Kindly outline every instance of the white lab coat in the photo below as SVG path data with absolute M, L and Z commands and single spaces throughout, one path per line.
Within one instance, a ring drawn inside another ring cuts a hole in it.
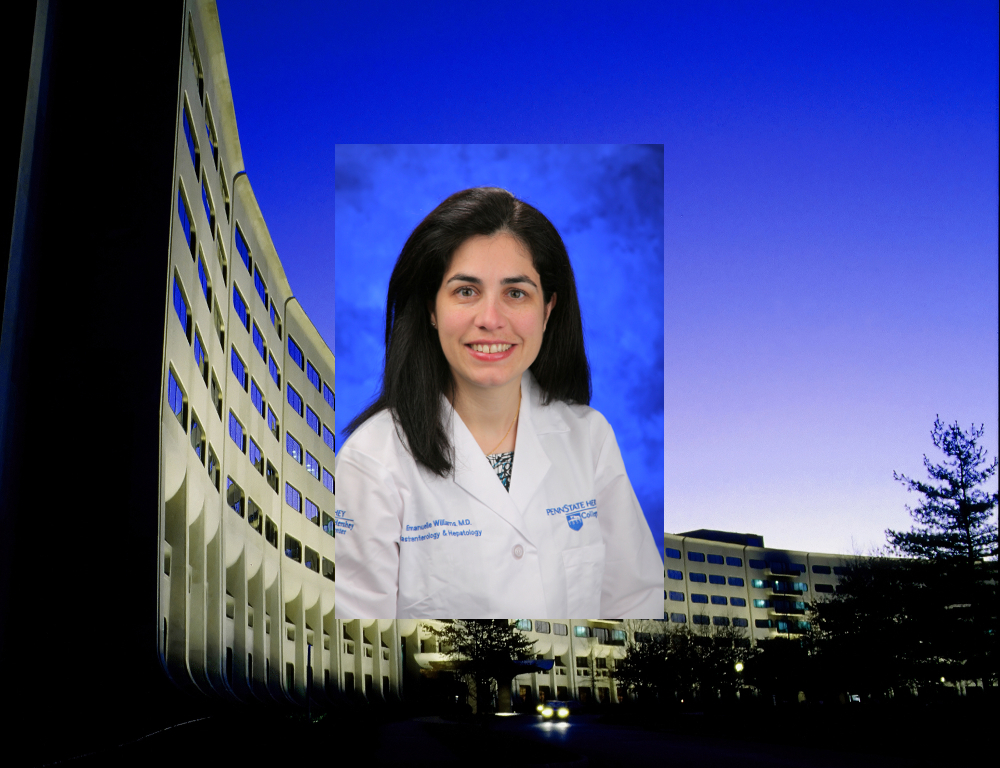
M 455 450 L 454 474 L 441 478 L 418 465 L 408 453 L 388 412 L 381 412 L 361 426 L 344 445 L 337 459 L 336 562 L 336 614 L 338 618 L 663 618 L 663 563 L 628 478 L 612 429 L 604 417 L 592 408 L 558 402 L 542 407 L 540 390 L 529 371 L 522 377 L 522 395 L 509 494 L 466 426 L 445 399 L 443 413 Z

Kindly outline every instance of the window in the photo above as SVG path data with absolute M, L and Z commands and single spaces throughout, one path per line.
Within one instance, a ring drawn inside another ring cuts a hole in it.
M 558 623 L 553 623 L 553 634 L 560 636 L 564 636 L 568 635 L 568 628 L 566 624 Z
M 681 613 L 670 613 L 670 622 L 681 624 L 686 623 L 686 615 Z
M 298 512 L 302 512 L 301 501 L 301 493 L 293 486 L 286 482 L 285 487 L 286 487 L 285 500 L 287 504 Z
M 685 596 L 683 592 L 671 591 L 669 593 L 669 598 L 671 601 L 684 602 L 685 600 Z
M 321 429 L 320 420 L 318 416 L 310 407 L 306 406 L 306 421 L 310 429 L 318 435 L 321 433 Z
M 244 516 L 245 497 L 242 489 L 233 481 L 231 477 L 227 477 L 227 502 L 230 507 L 242 517 Z
M 178 277 L 175 272 L 173 288 L 173 304 L 186 338 L 191 341 L 191 315 L 185 293 Z
M 542 620 L 537 620 L 534 622 L 535 628 L 535 632 L 543 634 L 547 634 L 550 633 L 550 622 Z
M 728 585 L 736 587 L 743 587 L 745 584 L 743 577 L 734 577 L 730 576 L 732 577 L 728 577 Z
M 268 354 L 269 372 L 276 386 L 280 389 L 281 385 L 281 378 L 280 371 L 272 354 Z
M 746 607 L 746 599 L 739 597 L 731 597 L 729 600 L 731 605 L 739 607 Z
M 217 335 L 221 347 L 224 351 L 226 345 L 225 340 L 225 323 L 220 306 L 217 300 L 214 303 L 214 310 L 213 317 Z
M 790 573 L 796 574 L 801 574 L 806 572 L 806 567 L 804 564 L 796 563 L 790 563 L 789 565 Z
M 324 383 L 323 386 L 323 395 L 326 402 L 331 408 L 335 410 L 335 395 L 328 385 Z
M 288 403 L 301 417 L 303 414 L 303 402 L 301 397 L 297 391 L 290 385 L 287 385 L 287 399 Z
M 306 519 L 319 526 L 320 523 L 320 511 L 316 504 L 307 498 L 305 500 L 305 507 L 304 511 Z
M 249 440 L 249 456 L 250 462 L 262 476 L 264 473 L 264 468 L 263 455 L 261 449 L 251 437 Z
M 259 534 L 261 533 L 263 516 L 261 508 L 251 499 L 247 499 L 248 508 L 247 521 L 251 528 Z
M 788 573 L 787 563 L 773 561 L 768 564 L 773 574 L 784 574 Z
M 770 588 L 771 582 L 766 580 L 756 579 L 752 579 L 751 582 L 751 586 L 755 588 Z
M 678 570 L 668 569 L 667 574 L 669 579 L 678 580 L 683 580 L 683 573 Z
M 251 377 L 250 384 L 250 397 L 256 411 L 260 413 L 262 417 L 265 417 L 265 404 L 262 392 L 254 380 Z
M 820 583 L 814 585 L 815 591 L 821 593 L 833 593 L 834 591 L 833 585 Z
M 771 601 L 768 599 L 753 599 L 753 608 L 769 608 L 771 605 Z
M 729 626 L 730 622 L 727 617 L 712 616 L 714 626 Z
M 742 567 L 743 563 L 742 558 L 736 557 L 726 556 L 726 565 L 734 567 Z
M 578 626 L 574 626 L 574 636 L 579 637 L 589 637 L 588 628 L 585 626 L 576 625 Z
M 198 275 L 200 284 L 207 304 L 210 310 L 212 309 L 211 292 L 211 281 L 208 272 L 203 253 L 199 252 L 198 263 Z
M 832 570 L 830 566 L 822 565 L 812 565 L 812 572 L 816 574 L 822 574 L 827 575 L 831 574 Z
M 215 453 L 210 444 L 208 450 L 207 471 L 211 481 L 215 488 L 219 491 L 220 473 L 219 462 Z
M 254 284 L 257 292 L 261 299 L 265 308 L 268 308 L 268 295 L 266 285 L 263 280 L 258 267 L 254 266 Z
M 204 464 L 205 460 L 205 431 L 203 426 L 196 414 L 192 410 L 190 431 L 191 443 L 193 449 L 201 463 Z
M 252 337 L 254 346 L 260 355 L 262 360 L 266 362 L 267 358 L 266 346 L 263 335 L 255 321 L 253 324 Z
M 233 290 L 233 309 L 236 317 L 241 324 L 249 331 L 250 327 L 250 316 L 248 307 L 246 301 L 234 283 Z
M 335 452 L 335 437 L 331 430 L 330 430 L 324 425 L 322 429 L 324 442 L 330 450 Z
M 233 346 L 231 349 L 231 369 L 237 380 L 245 391 L 248 391 L 249 379 L 246 366 L 243 360 Z
M 207 178 L 202 178 L 202 194 L 203 204 L 209 223 L 210 230 L 214 236 L 215 226 L 215 214 L 209 191 L 207 185 Z
M 222 400 L 221 387 L 213 370 L 211 377 L 211 398 L 220 419 L 222 418 Z
M 276 494 L 279 490 L 279 478 L 278 473 L 270 461 L 266 461 L 265 466 L 266 466 L 265 477 L 268 484 Z
M 211 148 L 213 160 L 213 164 L 218 168 L 218 142 L 210 110 L 206 104 L 206 120 L 205 124 L 207 137 Z
M 722 555 L 708 554 L 707 559 L 708 563 L 712 564 L 716 564 L 720 565 L 724 563 L 724 559 Z
M 725 596 L 715 595 L 711 595 L 711 603 L 714 605 L 727 605 L 727 599 Z
M 322 564 L 322 575 L 332 581 L 335 581 L 335 564 L 331 561 L 323 557 Z
M 305 466 L 310 475 L 312 475 L 315 479 L 319 480 L 320 465 L 317 459 L 306 451 L 305 456 Z
M 767 569 L 767 562 L 763 560 L 751 559 L 749 561 L 749 567 L 753 569 Z
M 704 594 L 692 593 L 690 597 L 692 602 L 692 603 L 707 604 L 709 603 L 708 596 Z
M 772 627 L 772 622 L 768 619 L 755 619 L 755 627 L 759 629 L 768 629 Z
M 243 453 L 247 452 L 246 435 L 243 426 L 232 411 L 230 411 L 229 418 L 229 433 L 231 437 Z
M 266 517 L 264 528 L 264 533 L 266 541 L 274 547 L 277 548 L 278 544 L 278 534 L 277 527 L 270 517 Z
M 274 302 L 272 299 L 270 306 L 270 320 L 277 333 L 279 340 L 281 337 L 281 323 L 280 319 L 277 315 Z
M 331 493 L 335 493 L 335 480 L 333 475 L 325 468 L 322 471 L 322 482 L 325 488 Z
M 167 397 L 168 406 L 180 422 L 182 429 L 187 430 L 187 398 L 172 368 L 168 368 Z
M 696 583 L 706 583 L 707 579 L 706 574 L 692 572 L 688 574 L 689 580 Z
M 693 623 L 697 625 L 707 625 L 710 623 L 710 619 L 708 615 L 693 614 L 692 619 Z
M 299 369 L 304 369 L 304 357 L 301 349 L 289 335 L 288 340 L 288 350 L 289 356 L 293 362 L 301 368 Z
M 196 176 L 200 174 L 200 154 L 195 137 L 194 124 L 190 115 L 190 108 L 185 97 L 185 103 L 183 109 L 182 122 L 192 164 L 194 168 Z
M 516 628 L 521 631 L 532 631 L 532 621 L 525 619 L 516 619 L 515 624 Z
M 833 571 L 834 575 L 841 576 L 845 575 L 847 572 L 847 567 L 841 566 L 834 566 Z
M 724 585 L 726 582 L 726 578 L 720 575 L 710 574 L 709 577 L 709 583 L 720 585 Z
M 239 225 L 237 224 L 235 237 L 236 247 L 239 254 L 249 273 L 251 270 L 251 252 L 245 238 Z
M 272 409 L 268 405 L 267 410 L 267 422 L 270 430 L 275 439 L 280 441 L 280 425 L 276 415 Z
M 734 627 L 747 628 L 748 626 L 748 620 L 744 618 L 735 618 L 731 620 Z
M 193 348 L 194 357 L 200 373 L 206 385 L 208 384 L 208 377 L 209 369 L 207 357 L 205 351 L 204 344 L 196 328 L 194 335 Z
M 799 620 L 797 623 L 797 627 L 800 632 L 804 631 L 805 632 L 811 631 L 811 622 L 803 620 Z
M 704 553 L 688 551 L 688 557 L 689 561 L 696 562 L 705 562 L 705 557 Z
M 286 433 L 286 452 L 297 462 L 301 464 L 302 462 L 302 450 L 301 443 L 294 438 L 290 433 Z
M 285 537 L 285 555 L 297 562 L 301 562 L 302 549 L 299 541 L 292 537 L 286 534 Z
M 677 559 L 681 559 L 681 554 L 680 550 L 673 548 L 665 548 L 665 556 L 668 558 Z
M 320 566 L 320 558 L 317 552 L 306 546 L 305 551 L 305 560 L 304 565 L 311 570 L 319 574 Z
M 322 530 L 331 536 L 335 536 L 335 520 L 329 516 L 326 512 L 322 512 Z
M 307 359 L 306 370 L 308 380 L 314 385 L 317 391 L 321 391 L 321 383 L 320 376 L 317 370 Z

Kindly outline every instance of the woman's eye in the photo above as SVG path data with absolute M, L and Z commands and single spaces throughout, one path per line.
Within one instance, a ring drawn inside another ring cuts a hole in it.
M 466 286 L 458 289 L 457 294 L 464 298 L 471 298 L 474 294 L 474 290 L 470 287 Z
M 514 299 L 522 299 L 525 295 L 524 291 L 520 289 L 513 289 L 508 294 Z

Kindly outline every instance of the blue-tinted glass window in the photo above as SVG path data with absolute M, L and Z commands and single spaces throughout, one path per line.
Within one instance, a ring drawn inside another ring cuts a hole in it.
M 236 351 L 235 347 L 231 347 L 231 368 L 233 373 L 236 377 L 242 387 L 246 390 L 248 386 L 248 376 L 245 363 Z
M 711 597 L 711 603 L 715 605 L 727 605 L 727 599 L 725 596 L 713 595 Z
M 297 391 L 290 385 L 286 386 L 287 392 L 287 400 L 289 405 L 301 416 L 303 415 L 303 402 L 301 397 Z
M 304 355 L 299 347 L 289 335 L 288 340 L 288 350 L 290 359 L 298 365 L 302 370 L 304 367 Z
M 193 229 L 187 205 L 183 193 L 180 189 L 178 192 L 178 213 L 182 229 L 185 235 L 185 242 L 189 249 L 193 249 L 193 244 L 194 240 L 193 233 Z
M 290 484 L 286 482 L 286 489 L 285 500 L 288 505 L 297 511 L 301 512 L 301 495 L 299 491 Z
M 729 620 L 727 617 L 713 616 L 713 624 L 717 626 L 729 626 Z
M 335 536 L 335 519 L 330 517 L 327 513 L 323 513 L 322 527 L 323 531 L 332 536 Z
M 211 306 L 210 298 L 210 288 L 205 263 L 203 258 L 198 258 L 198 271 L 199 281 L 201 285 L 206 302 Z
M 325 488 L 332 493 L 335 493 L 335 480 L 333 475 L 329 471 L 324 468 L 322 471 L 322 482 Z
M 172 369 L 168 369 L 168 406 L 185 428 L 186 415 L 184 412 L 184 394 L 177 379 L 176 378 Z
M 249 456 L 250 462 L 262 475 L 264 469 L 262 452 L 260 448 L 252 438 L 249 441 Z
M 268 406 L 267 409 L 267 421 L 269 430 L 280 443 L 280 429 L 277 417 L 274 411 Z
M 712 564 L 718 564 L 720 565 L 724 563 L 724 559 L 723 556 L 714 554 L 707 554 L 707 561 Z
M 724 577 L 720 575 L 710 574 L 709 577 L 709 583 L 715 584 L 724 585 L 726 581 Z
M 744 618 L 735 618 L 731 620 L 734 627 L 748 628 L 748 620 Z
M 262 393 L 255 381 L 251 378 L 250 387 L 250 392 L 251 400 L 255 408 L 264 418 L 265 414 L 265 405 Z
M 809 588 L 807 583 L 801 582 L 796 582 L 792 584 L 792 590 L 803 592 L 807 592 Z
M 823 574 L 827 575 L 831 574 L 832 570 L 830 566 L 822 565 L 812 565 L 812 572 L 816 574 Z
M 790 623 L 786 620 L 780 620 L 780 618 L 777 622 L 777 628 L 778 632 L 782 632 L 786 633 L 789 632 Z
M 329 447 L 331 451 L 335 451 L 335 437 L 331 430 L 330 430 L 324 425 L 322 429 L 323 433 L 323 439 L 325 444 Z
M 671 591 L 668 593 L 670 601 L 677 601 L 682 602 L 685 600 L 685 596 L 683 592 Z
M 784 574 L 788 572 L 787 564 L 783 562 L 777 561 L 772 561 L 768 563 L 772 573 L 778 574 Z
M 273 300 L 270 304 L 270 319 L 273 327 L 277 328 L 277 319 L 275 306 Z
M 240 323 L 249 331 L 250 320 L 249 310 L 245 301 L 241 294 L 234 284 L 233 291 L 233 307 L 234 313 Z
M 246 453 L 246 437 L 243 426 L 236 417 L 234 413 L 230 410 L 229 419 L 229 433 L 234 442 L 235 442 L 242 452 Z
M 281 384 L 280 377 L 280 371 L 272 354 L 268 354 L 268 358 L 269 372 L 276 386 L 280 389 Z
M 705 557 L 704 553 L 689 551 L 688 556 L 689 561 L 698 562 L 705 562 Z
M 263 361 L 267 361 L 267 353 L 264 338 L 259 328 L 256 323 L 253 323 L 252 337 L 254 346 L 257 350 Z
M 693 572 L 688 574 L 688 577 L 690 581 L 698 583 L 706 583 L 707 579 L 706 575 L 702 573 L 695 573 Z
M 746 584 L 742 577 L 734 577 L 730 576 L 732 577 L 728 577 L 728 582 L 729 586 L 742 587 Z
M 251 253 L 241 230 L 239 226 L 237 226 L 235 235 L 236 247 L 248 271 L 251 269 Z
M 307 470 L 315 479 L 319 480 L 320 465 L 317 459 L 306 451 L 305 458 L 305 465 Z
M 790 563 L 789 566 L 790 572 L 797 572 L 801 574 L 806 572 L 806 565 L 799 563 Z
M 739 607 L 746 607 L 746 601 L 744 598 L 736 597 L 732 597 L 729 599 L 731 605 Z
M 759 629 L 766 629 L 771 628 L 772 624 L 771 620 L 767 619 L 755 619 L 755 627 Z
M 801 631 L 811 631 L 811 622 L 803 620 L 799 620 L 797 623 L 798 629 Z
M 578 625 L 574 627 L 574 635 L 577 637 L 588 637 L 588 627 Z
M 194 335 L 193 346 L 193 351 L 195 360 L 200 372 L 203 372 L 205 368 L 205 354 L 203 345 L 199 335 L 197 333 Z
M 742 558 L 738 557 L 726 556 L 726 564 L 729 566 L 738 567 L 742 567 L 743 563 Z
M 310 429 L 318 435 L 321 434 L 321 424 L 318 416 L 310 407 L 306 406 L 306 421 Z
M 708 596 L 704 594 L 692 593 L 690 597 L 692 603 L 696 603 L 707 604 L 709 601 Z
M 176 313 L 180 321 L 186 337 L 190 338 L 191 322 L 186 298 L 183 289 L 180 284 L 179 279 L 175 274 L 173 289 L 173 302 Z
M 286 451 L 294 460 L 301 464 L 302 462 L 302 449 L 301 445 L 290 433 L 286 433 Z
M 673 559 L 681 559 L 681 554 L 680 550 L 673 548 L 665 548 L 665 557 Z
M 268 305 L 268 295 L 266 286 L 259 270 L 255 265 L 254 272 L 254 282 L 257 292 L 266 308 Z
M 319 509 L 316 504 L 307 498 L 305 500 L 305 518 L 319 525 Z
M 749 559 L 749 567 L 753 569 L 765 569 L 767 566 L 767 562 L 763 560 L 753 559 Z
M 195 169 L 198 173 L 198 154 L 196 142 L 194 136 L 193 125 L 186 103 L 183 112 L 183 127 L 192 163 Z
M 670 613 L 670 621 L 674 623 L 686 623 L 686 615 L 681 613 Z
M 244 495 L 242 489 L 233 481 L 231 477 L 227 477 L 227 504 L 242 517 L 244 514 Z
M 768 588 L 771 586 L 771 582 L 766 580 L 756 579 L 751 580 L 751 586 L 755 588 Z
M 683 573 L 678 570 L 668 569 L 667 574 L 669 579 L 678 580 L 683 580 Z
M 694 624 L 703 625 L 707 625 L 711 622 L 709 616 L 705 615 L 694 614 L 692 616 L 692 620 Z
M 214 223 L 215 219 L 214 214 L 213 207 L 210 200 L 209 195 L 205 181 L 203 179 L 202 188 L 202 195 L 204 208 L 211 227 L 214 229 Z
M 329 386 L 324 383 L 323 386 L 323 395 L 326 402 L 331 408 L 335 410 L 335 395 L 333 391 Z
M 767 608 L 771 606 L 771 601 L 767 599 L 753 599 L 753 607 L 758 608 Z
M 306 370 L 308 380 L 313 384 L 319 392 L 321 389 L 321 381 L 319 373 L 309 360 L 307 361 Z

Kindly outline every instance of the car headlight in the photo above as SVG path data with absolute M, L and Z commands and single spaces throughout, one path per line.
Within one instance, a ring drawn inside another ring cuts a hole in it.
M 538 704 L 536 707 L 536 711 L 538 712 L 542 712 L 544 708 L 544 705 L 542 704 Z
M 566 718 L 569 714 L 569 710 L 565 707 L 560 707 L 557 711 L 557 715 L 561 718 Z
M 553 711 L 551 707 L 544 707 L 541 712 L 544 718 L 545 717 L 550 717 L 553 715 Z

